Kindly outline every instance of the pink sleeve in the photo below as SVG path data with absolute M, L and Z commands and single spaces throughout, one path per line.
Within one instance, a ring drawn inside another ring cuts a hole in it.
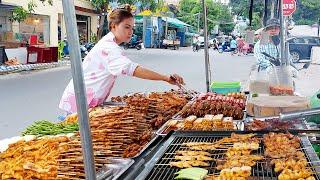
M 128 58 L 121 53 L 121 51 L 116 50 L 112 51 L 114 52 L 110 51 L 108 61 L 108 69 L 112 75 L 117 76 L 122 74 L 124 75 L 133 76 L 133 74 L 138 65 L 138 64 L 133 62 Z

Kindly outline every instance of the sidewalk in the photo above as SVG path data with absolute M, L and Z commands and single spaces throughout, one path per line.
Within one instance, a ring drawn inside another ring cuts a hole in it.
M 4 75 L 8 74 L 21 72 L 24 71 L 41 70 L 46 69 L 58 67 L 70 65 L 70 60 L 59 60 L 58 62 L 50 63 L 46 63 L 30 64 L 18 65 L 8 66 L 4 65 L 0 65 L 0 75 Z

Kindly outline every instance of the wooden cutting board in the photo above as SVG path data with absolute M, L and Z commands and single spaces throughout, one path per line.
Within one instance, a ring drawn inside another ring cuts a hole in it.
M 304 97 L 292 96 L 259 96 L 261 97 L 256 97 L 249 100 L 247 104 L 247 111 L 248 115 L 256 117 L 273 116 L 277 116 L 281 113 L 299 110 L 309 109 L 309 101 L 308 99 Z

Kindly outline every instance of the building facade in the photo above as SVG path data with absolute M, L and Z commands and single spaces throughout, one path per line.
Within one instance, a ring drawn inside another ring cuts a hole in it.
M 53 5 L 44 4 L 39 0 L 35 0 L 36 5 L 34 13 L 29 15 L 25 21 L 19 23 L 9 21 L 9 18 L 12 13 L 12 8 L 4 9 L 0 10 L 0 22 L 3 26 L 0 26 L 0 33 L 5 33 L 10 32 L 13 40 L 27 40 L 31 34 L 35 34 L 38 36 L 38 40 L 49 46 L 57 46 L 59 40 L 63 40 L 66 36 L 65 23 L 63 13 L 62 0 L 53 0 Z M 91 36 L 95 35 L 97 31 L 98 19 L 98 15 L 91 5 L 89 1 L 85 0 L 75 0 L 75 6 L 79 37 L 81 42 L 85 42 L 90 41 Z M 20 6 L 27 10 L 29 1 L 30 0 L 2 0 L 1 4 L 13 6 Z

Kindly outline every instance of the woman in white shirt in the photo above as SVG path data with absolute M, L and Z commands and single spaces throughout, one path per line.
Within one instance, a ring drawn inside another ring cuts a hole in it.
M 129 42 L 133 33 L 134 20 L 129 4 L 123 7 L 125 8 L 119 8 L 112 11 L 108 17 L 108 25 L 110 32 L 99 41 L 91 50 L 85 58 L 83 62 L 83 68 L 84 78 L 87 96 L 87 102 L 89 107 L 95 107 L 103 103 L 110 93 L 116 79 L 120 75 L 126 75 L 146 79 L 160 81 L 165 81 L 173 85 L 184 84 L 183 80 L 178 74 L 168 75 L 163 75 L 145 68 L 133 62 L 123 54 L 119 44 L 125 42 Z M 74 89 L 72 80 L 71 80 L 65 90 L 61 99 L 59 106 L 60 108 L 68 113 L 73 113 L 77 111 Z

